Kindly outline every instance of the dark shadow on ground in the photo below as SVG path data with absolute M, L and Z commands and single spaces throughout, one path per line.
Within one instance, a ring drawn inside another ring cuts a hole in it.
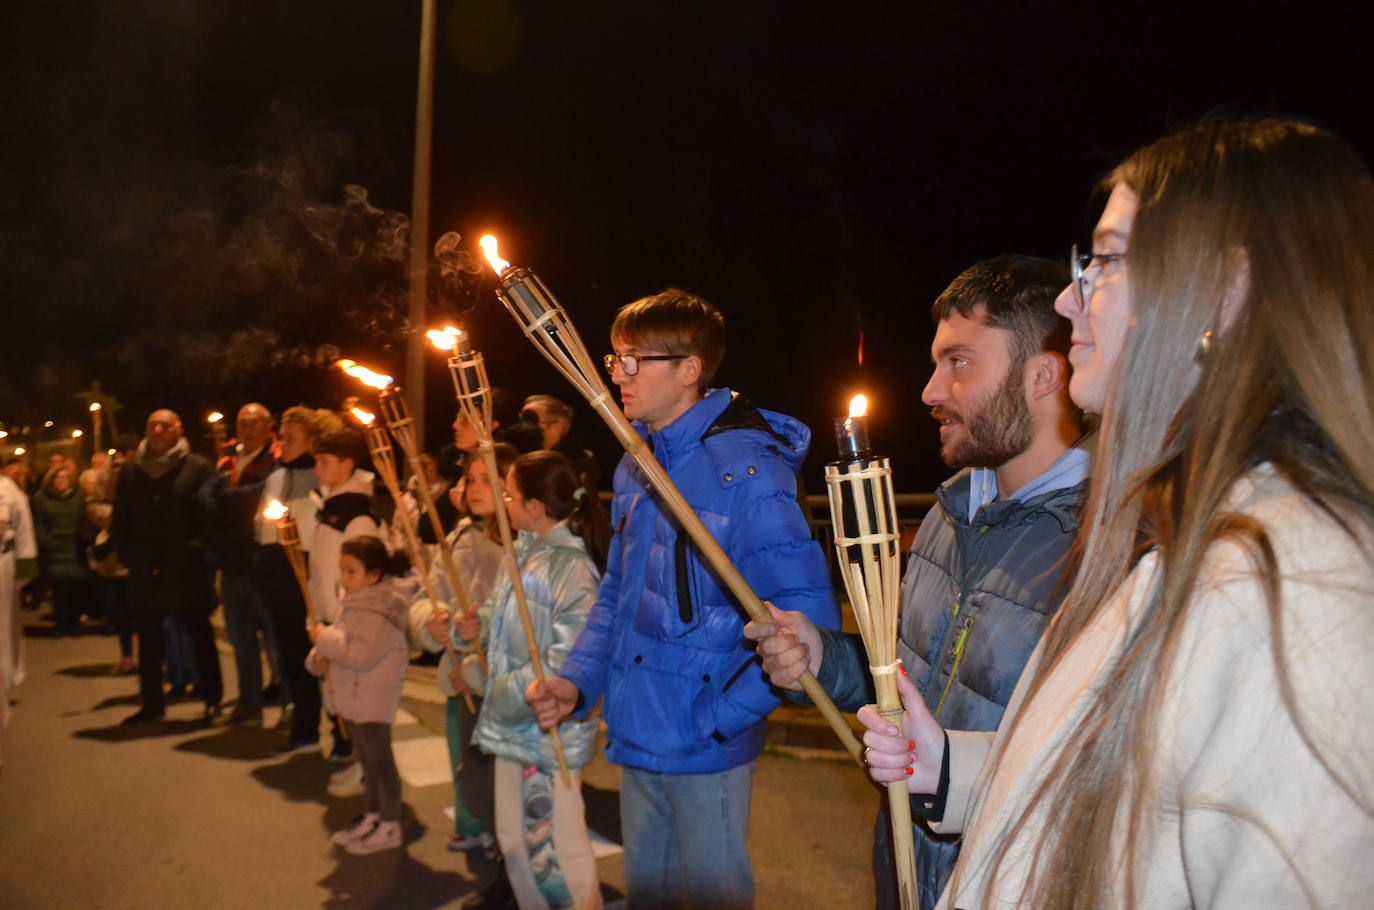
M 280 792 L 288 799 L 295 802 L 316 802 L 326 804 L 335 801 L 325 793 L 330 774 L 342 766 L 328 762 L 319 751 L 296 754 L 284 760 L 256 767 L 251 772 L 252 776 L 265 786 Z M 349 820 L 345 818 L 338 827 L 342 827 Z M 262 760 L 271 756 L 265 754 L 258 757 Z
M 98 678 L 113 677 L 119 675 L 131 675 L 129 674 L 112 674 L 111 669 L 114 661 L 101 663 L 71 666 L 62 668 L 55 672 L 60 675 L 82 678 Z
M 184 741 L 175 746 L 175 750 L 204 755 L 214 758 L 240 761 L 259 762 L 271 757 L 272 749 L 282 742 L 282 734 L 251 724 L 239 724 L 215 730 L 212 734 Z
M 405 848 L 364 856 L 354 856 L 328 842 L 329 833 L 346 826 L 365 809 L 364 797 L 359 796 L 340 800 L 332 800 L 322 817 L 321 844 L 338 858 L 338 867 L 318 883 L 330 889 L 331 895 L 322 906 L 326 908 L 430 908 L 450 906 L 459 898 L 486 883 L 499 867 L 488 861 L 485 870 L 474 870 L 475 879 L 456 871 L 432 869 L 410 857 Z M 426 835 L 428 828 L 419 821 L 408 804 L 403 807 L 402 825 L 405 845 L 412 844 Z M 454 866 L 462 862 L 455 855 Z
M 118 722 L 112 726 L 80 730 L 73 733 L 74 737 L 105 742 L 126 742 L 139 739 L 179 736 L 205 729 L 207 722 L 201 719 L 182 720 L 178 719 L 127 725 Z
M 623 837 L 621 827 L 619 803 L 619 792 L 615 790 L 603 790 L 584 783 L 582 789 L 588 828 L 617 844 L 623 844 Z
M 93 706 L 89 711 L 97 711 L 108 708 L 129 705 L 137 705 L 141 704 L 141 700 L 137 690 L 127 695 L 107 697 Z

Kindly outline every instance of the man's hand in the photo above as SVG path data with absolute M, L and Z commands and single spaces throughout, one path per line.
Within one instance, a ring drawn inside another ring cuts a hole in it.
M 896 680 L 904 711 L 901 719 L 902 730 L 880 715 L 876 705 L 865 705 L 856 715 L 867 729 L 863 737 L 866 748 L 862 756 L 874 782 L 884 783 L 906 779 L 910 793 L 928 794 L 937 793 L 944 756 L 944 731 L 927 708 L 919 690 L 902 672 Z
M 434 640 L 442 643 L 448 641 L 450 616 L 447 610 L 441 607 L 435 607 L 426 621 L 427 630 Z
M 460 636 L 464 641 L 471 642 L 479 638 L 481 633 L 480 619 L 477 612 L 478 606 L 474 602 L 468 610 L 458 615 L 454 622 L 454 626 Z
M 556 676 L 549 676 L 542 680 L 537 679 L 531 682 L 525 692 L 525 699 L 533 709 L 539 726 L 546 731 L 553 728 L 573 711 L 579 695 L 577 687 L 569 680 Z
M 773 685 L 783 689 L 802 691 L 798 680 L 808 670 L 815 676 L 821 667 L 823 647 L 817 627 L 802 613 L 782 611 L 765 600 L 765 604 L 773 618 L 773 622 L 752 621 L 746 624 L 743 631 L 745 637 L 757 643 L 757 652 L 762 660 L 763 668 Z

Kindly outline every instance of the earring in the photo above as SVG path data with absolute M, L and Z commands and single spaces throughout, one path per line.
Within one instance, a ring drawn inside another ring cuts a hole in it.
M 1213 345 L 1213 330 L 1208 330 L 1203 333 L 1198 342 L 1197 349 L 1195 353 L 1195 360 L 1200 363 L 1204 361 L 1210 353 Z

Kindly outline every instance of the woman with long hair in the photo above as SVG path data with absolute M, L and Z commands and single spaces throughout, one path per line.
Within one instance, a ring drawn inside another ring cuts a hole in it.
M 1374 606 L 1374 180 L 1350 148 L 1317 128 L 1288 120 L 1204 125 L 1159 141 L 1131 156 L 1109 176 L 1110 195 L 1090 252 L 1075 262 L 1075 280 L 1056 305 L 1074 323 L 1071 394 L 1079 406 L 1102 415 L 1101 438 L 1069 595 L 1034 655 L 995 735 L 941 731 L 904 679 L 905 730 L 863 708 L 870 773 L 878 781 L 903 780 L 941 832 L 963 832 L 963 852 L 940 902 L 943 907 L 1355 906 L 1369 903 L 1374 878 Z
M 568 719 L 558 726 L 573 786 L 562 786 L 550 737 L 541 730 L 523 694 L 534 677 L 526 636 L 509 575 L 499 576 L 479 618 L 464 614 L 455 624 L 462 641 L 484 640 L 489 672 L 473 742 L 495 758 L 494 779 L 496 835 L 511 888 L 520 907 L 600 908 L 601 898 L 580 789 L 580 771 L 595 755 L 598 721 Z M 516 458 L 505 480 L 505 496 L 511 527 L 521 532 L 515 546 L 530 616 L 545 672 L 556 674 L 584 626 L 599 589 L 600 568 L 589 553 L 607 526 L 594 492 L 581 487 L 566 456 L 550 451 L 535 451 Z

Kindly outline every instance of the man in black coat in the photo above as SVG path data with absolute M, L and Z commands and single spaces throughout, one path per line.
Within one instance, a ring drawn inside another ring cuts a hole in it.
M 218 717 L 223 688 L 218 657 L 209 621 L 212 599 L 201 539 L 203 520 L 197 509 L 195 495 L 213 469 L 206 459 L 190 452 L 178 414 L 163 408 L 149 415 L 145 436 L 134 459 L 121 470 L 116 487 L 111 530 L 118 556 L 129 572 L 127 590 L 139 641 L 141 709 L 124 723 L 142 723 L 163 718 L 166 709 L 161 677 L 164 654 L 163 618 L 176 613 L 184 623 L 194 648 L 206 718 Z

